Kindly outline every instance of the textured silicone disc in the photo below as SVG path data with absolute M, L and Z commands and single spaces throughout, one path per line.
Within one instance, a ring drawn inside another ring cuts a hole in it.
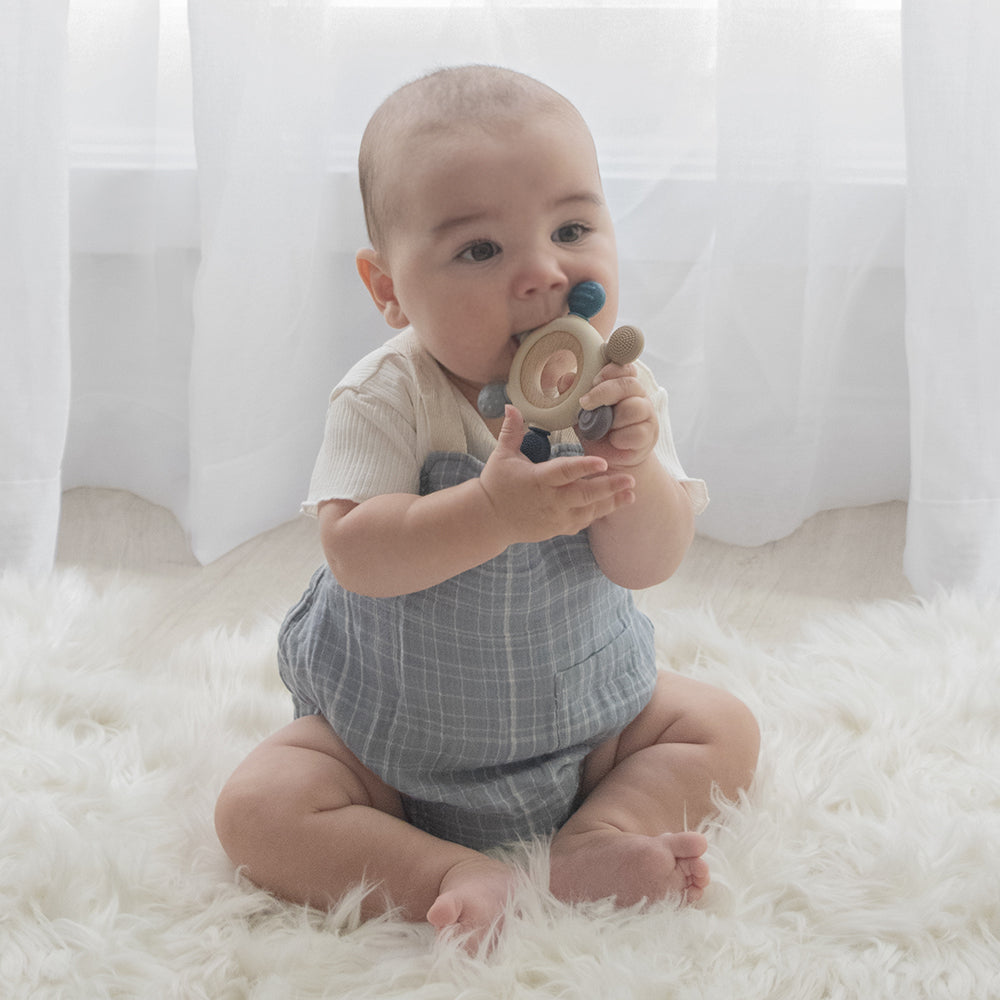
M 637 327 L 626 325 L 614 330 L 605 346 L 604 352 L 608 362 L 620 365 L 629 364 L 640 356 L 644 347 L 644 337 L 641 331 Z

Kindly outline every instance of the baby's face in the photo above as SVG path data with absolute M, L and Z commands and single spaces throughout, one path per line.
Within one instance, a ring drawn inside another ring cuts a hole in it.
M 485 382 L 505 379 L 521 335 L 567 313 L 567 297 L 571 287 L 584 280 L 600 281 L 608 295 L 604 309 L 589 321 L 606 337 L 614 326 L 617 309 L 617 254 L 611 218 L 606 206 L 592 143 L 583 123 L 556 114 L 540 114 L 485 131 L 474 127 L 420 138 L 389 169 L 390 203 L 395 206 L 385 257 L 400 310 L 394 325 L 412 324 L 424 345 L 471 400 Z

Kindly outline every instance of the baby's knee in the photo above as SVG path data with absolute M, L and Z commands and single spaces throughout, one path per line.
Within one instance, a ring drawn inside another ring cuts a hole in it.
M 715 697 L 713 707 L 713 725 L 716 743 L 725 748 L 727 753 L 736 765 L 745 769 L 745 777 L 739 782 L 742 787 L 746 787 L 752 777 L 758 759 L 760 744 L 760 730 L 758 722 L 754 714 L 744 702 L 731 693 L 720 690 Z
M 238 865 L 246 863 L 246 854 L 249 841 L 258 839 L 269 823 L 274 821 L 276 815 L 275 802 L 268 789 L 258 784 L 245 780 L 238 771 L 226 782 L 217 799 L 214 816 L 216 833 L 223 848 L 232 861 Z
M 249 864 L 251 858 L 281 842 L 287 832 L 287 823 L 295 821 L 296 815 L 308 813 L 308 770 L 288 766 L 282 746 L 266 740 L 240 764 L 224 785 L 217 798 L 214 817 L 217 836 L 229 857 L 237 866 Z

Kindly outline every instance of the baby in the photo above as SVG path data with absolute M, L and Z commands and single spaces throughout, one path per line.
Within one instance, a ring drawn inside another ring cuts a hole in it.
M 442 70 L 400 88 L 375 112 L 361 144 L 360 177 L 371 245 L 356 256 L 359 275 L 389 326 L 401 331 L 352 370 L 332 394 L 323 444 L 304 509 L 317 515 L 326 562 L 283 624 L 279 644 L 281 675 L 293 694 L 296 720 L 256 748 L 227 782 L 217 805 L 216 824 L 223 847 L 256 883 L 288 899 L 328 907 L 361 882 L 378 888 L 365 899 L 365 916 L 396 906 L 409 918 L 466 934 L 473 949 L 497 926 L 516 880 L 513 870 L 489 848 L 551 834 L 550 890 L 563 901 L 615 898 L 619 906 L 672 895 L 695 901 L 709 882 L 705 838 L 694 829 L 711 811 L 713 786 L 731 798 L 751 780 L 758 752 L 758 727 L 744 704 L 725 692 L 655 667 L 651 623 L 635 609 L 629 590 L 654 585 L 674 573 L 692 539 L 694 515 L 706 502 L 703 484 L 684 475 L 671 440 L 664 393 L 641 364 L 605 366 L 580 405 L 615 407 L 611 432 L 604 439 L 580 443 L 572 429 L 553 434 L 553 460 L 535 465 L 520 452 L 525 422 L 511 405 L 500 419 L 483 419 L 475 407 L 482 386 L 505 379 L 521 335 L 567 313 L 568 292 L 584 279 L 601 283 L 608 297 L 591 322 L 606 339 L 615 325 L 618 291 L 616 244 L 590 133 L 574 106 L 543 84 L 510 70 L 475 66 Z

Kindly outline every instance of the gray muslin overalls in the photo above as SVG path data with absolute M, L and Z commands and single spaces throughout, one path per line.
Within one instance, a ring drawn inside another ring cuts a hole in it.
M 426 590 L 394 598 L 370 598 L 343 590 L 324 565 L 284 622 L 278 639 L 281 676 L 293 695 L 296 717 L 319 713 L 365 765 L 401 794 L 409 821 L 432 834 L 478 849 L 549 834 L 564 823 L 576 806 L 581 768 L 586 753 L 629 723 L 650 700 L 656 679 L 652 624 L 635 608 L 630 592 L 610 582 L 597 567 L 584 532 L 539 543 L 515 545 L 491 561 Z M 421 492 L 427 494 L 478 476 L 484 464 L 468 454 L 434 452 L 422 467 Z

